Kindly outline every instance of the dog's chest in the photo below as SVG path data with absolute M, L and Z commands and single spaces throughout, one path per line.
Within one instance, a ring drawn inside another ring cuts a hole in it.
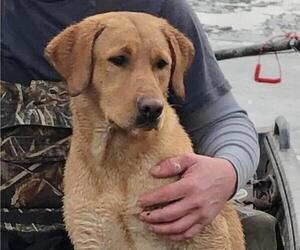
M 167 183 L 174 181 L 174 179 L 168 178 L 164 179 L 154 178 L 150 173 L 150 169 L 154 166 L 158 164 L 160 160 L 153 155 L 144 155 L 133 157 L 128 160 L 128 157 L 116 156 L 115 154 L 114 159 L 110 159 L 107 164 L 100 166 L 102 168 L 101 183 L 104 192 L 111 190 L 118 190 L 117 192 L 122 195 L 124 199 L 132 198 L 152 189 Z
M 130 163 L 123 162 L 121 170 L 120 162 L 115 160 L 110 162 L 119 165 L 111 165 L 111 170 L 106 172 L 106 176 L 102 179 L 102 183 L 105 183 L 100 203 L 105 204 L 105 208 L 109 211 L 110 217 L 107 221 L 109 225 L 103 225 L 104 228 L 109 228 L 112 223 L 120 230 L 119 234 L 122 235 L 123 240 L 129 245 L 133 244 L 135 246 L 131 249 L 170 249 L 167 243 L 159 237 L 148 230 L 147 225 L 139 220 L 138 216 L 141 211 L 141 209 L 137 207 L 137 200 L 140 195 L 145 192 L 172 181 L 172 179 L 159 179 L 152 177 L 149 173 L 150 168 L 158 162 L 151 157 L 147 158 L 143 157 L 143 159 L 131 159 Z M 106 168 L 109 166 L 104 166 L 102 167 Z
M 134 213 L 136 209 L 136 203 L 139 196 L 146 192 L 175 181 L 179 177 L 171 178 L 155 178 L 150 173 L 150 169 L 158 164 L 165 159 L 176 156 L 188 151 L 186 145 L 176 148 L 171 146 L 167 147 L 151 148 L 146 152 L 142 153 L 133 153 L 128 150 L 120 151 L 114 150 L 112 154 L 108 153 L 106 158 L 99 167 L 102 172 L 98 175 L 101 180 L 97 182 L 102 185 L 102 195 L 114 193 L 125 203 L 122 203 L 128 214 Z

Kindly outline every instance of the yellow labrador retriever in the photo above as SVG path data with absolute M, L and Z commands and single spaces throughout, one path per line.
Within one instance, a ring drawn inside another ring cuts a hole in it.
M 124 12 L 94 15 L 67 28 L 51 41 L 46 49 L 46 54 L 55 68 L 67 82 L 70 94 L 74 128 L 70 151 L 66 166 L 64 180 L 64 217 L 68 233 L 76 250 L 91 249 L 119 250 L 134 249 L 142 250 L 155 249 L 228 249 L 240 250 L 245 249 L 241 224 L 233 207 L 229 202 L 212 223 L 192 239 L 181 242 L 173 242 L 148 230 L 146 225 L 137 218 L 138 211 L 136 201 L 140 194 L 159 186 L 174 181 L 174 179 L 155 179 L 149 175 L 149 169 L 164 159 L 192 152 L 192 147 L 189 137 L 180 125 L 176 114 L 167 101 L 169 82 L 178 96 L 184 97 L 183 76 L 191 61 L 194 53 L 192 44 L 186 37 L 164 20 L 147 14 Z

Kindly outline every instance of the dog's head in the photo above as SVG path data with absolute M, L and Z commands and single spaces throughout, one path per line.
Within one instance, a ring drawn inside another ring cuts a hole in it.
M 124 12 L 117 12 L 93 16 L 69 27 L 62 32 L 49 43 L 45 51 L 46 55 L 57 71 L 66 81 L 68 85 L 70 96 L 86 95 L 92 91 L 96 91 L 98 98 L 97 103 L 106 117 L 118 126 L 124 129 L 139 128 L 149 129 L 156 128 L 164 113 L 164 107 L 167 103 L 168 88 L 170 84 L 179 97 L 184 98 L 184 85 L 183 81 L 184 73 L 191 62 L 194 52 L 192 44 L 185 36 L 162 19 L 147 14 Z

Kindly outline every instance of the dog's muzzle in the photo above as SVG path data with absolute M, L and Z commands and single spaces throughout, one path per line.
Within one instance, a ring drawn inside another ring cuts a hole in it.
M 159 98 L 155 97 L 139 97 L 137 101 L 137 108 L 138 112 L 136 120 L 136 124 L 138 128 L 143 128 L 147 130 L 155 129 L 159 126 L 158 125 L 163 109 L 163 103 Z

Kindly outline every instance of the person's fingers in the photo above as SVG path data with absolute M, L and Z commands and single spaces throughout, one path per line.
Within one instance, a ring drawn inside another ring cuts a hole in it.
M 196 159 L 194 155 L 192 154 L 186 154 L 181 156 L 170 158 L 159 163 L 158 165 L 151 168 L 150 172 L 154 177 L 163 178 L 170 177 L 178 175 L 182 173 L 189 167 L 196 163 Z
M 186 193 L 186 188 L 185 181 L 186 180 L 182 179 L 177 181 L 155 189 L 141 195 L 138 200 L 137 202 L 137 206 L 141 207 L 145 207 L 159 204 L 166 203 L 178 200 L 184 197 Z
M 193 226 L 197 221 L 198 219 L 198 215 L 197 211 L 194 211 L 189 214 L 175 221 L 168 223 L 150 224 L 148 229 L 155 233 L 160 234 L 168 234 L 166 235 L 175 234 L 179 234 L 183 233 Z
M 153 210 L 154 211 L 146 211 L 141 213 L 139 217 L 142 221 L 144 221 L 148 223 L 162 223 L 174 221 L 186 215 L 195 209 L 196 205 L 194 201 L 194 197 L 190 197 L 188 198 L 184 198 L 175 202 L 172 203 L 162 208 Z
M 183 233 L 179 234 L 170 235 L 166 236 L 171 240 L 174 241 L 178 241 L 187 240 L 191 238 L 203 230 L 205 226 L 204 226 L 200 224 L 196 224 Z

